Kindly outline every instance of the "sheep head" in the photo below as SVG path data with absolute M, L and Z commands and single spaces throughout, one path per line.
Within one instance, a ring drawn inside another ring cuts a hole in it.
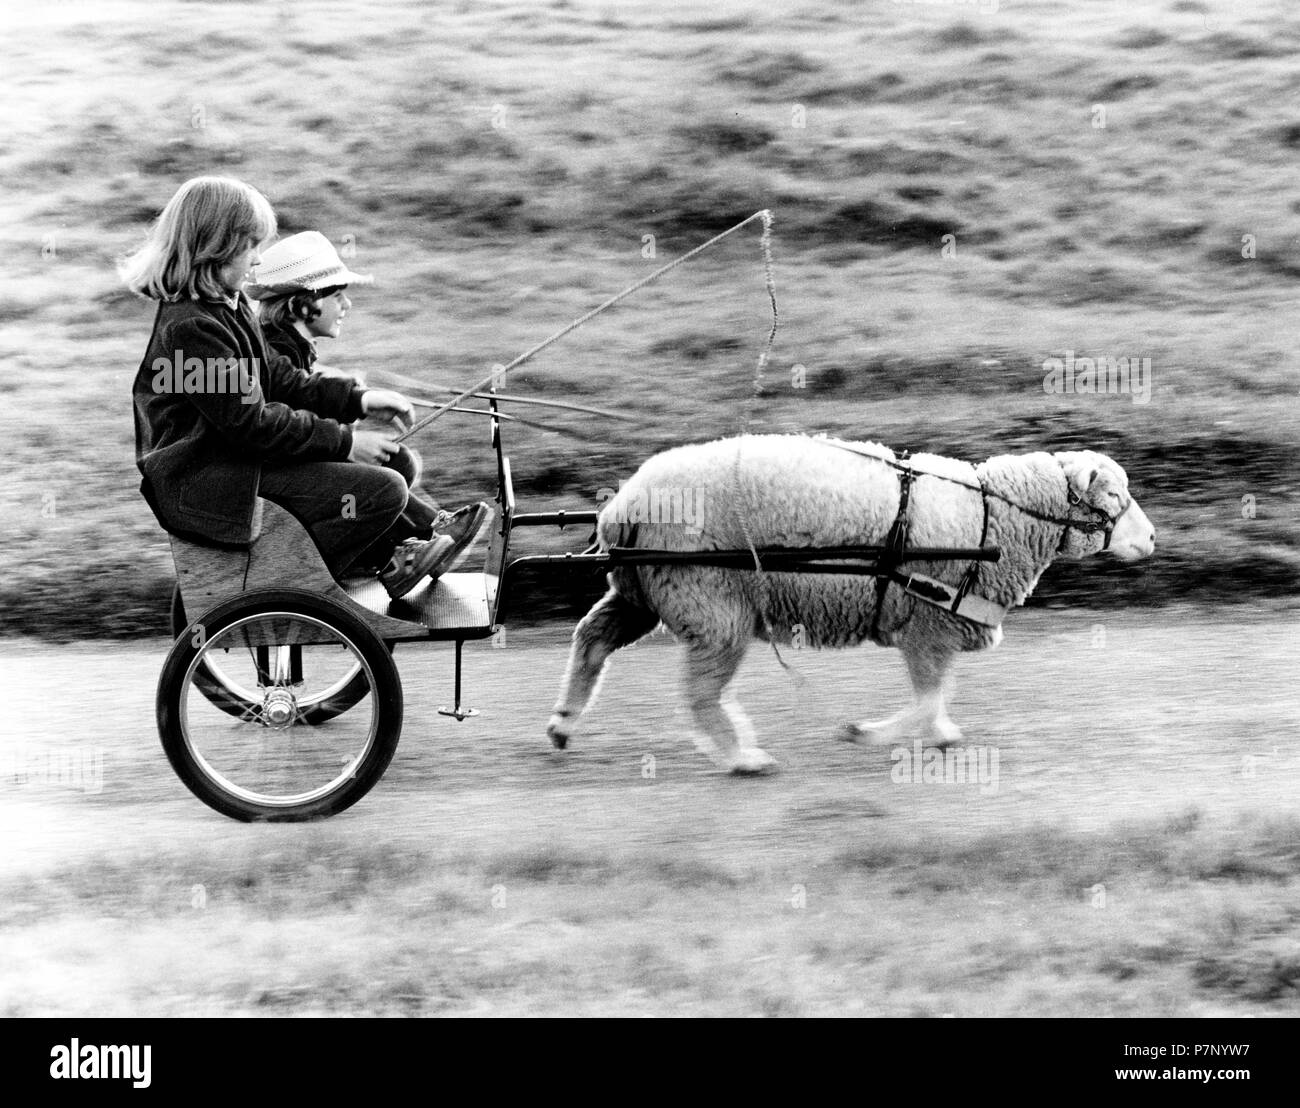
M 1154 550 L 1154 529 L 1149 519 L 1130 494 L 1126 473 L 1112 458 L 1093 451 L 1058 452 L 1055 457 L 1063 469 L 1069 490 L 1079 503 L 1071 509 L 1071 518 L 1094 518 L 1099 521 L 1104 517 L 1114 521 L 1108 549 L 1123 561 L 1133 561 L 1149 556 Z M 1105 534 L 1097 532 L 1091 534 L 1072 528 L 1066 538 L 1062 556 L 1078 558 L 1101 552 L 1106 546 Z M 1080 511 L 1082 505 L 1092 509 L 1092 515 Z

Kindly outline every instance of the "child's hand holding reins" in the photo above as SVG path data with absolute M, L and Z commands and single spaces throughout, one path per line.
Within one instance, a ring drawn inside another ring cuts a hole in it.
M 352 446 L 347 458 L 350 462 L 382 466 L 399 450 L 399 445 L 387 432 L 354 428 L 352 432 Z
M 380 466 L 384 465 L 401 449 L 389 431 L 354 427 L 352 434 L 353 442 L 348 457 L 349 461 Z M 403 395 L 392 390 L 366 390 L 362 397 L 364 415 L 393 424 L 399 431 L 405 430 L 413 420 L 413 408 Z
M 362 398 L 363 411 L 368 416 L 374 416 L 380 419 L 395 423 L 399 431 L 404 431 L 413 421 L 414 415 L 413 408 L 409 401 L 399 393 L 389 390 L 372 390 L 365 391 Z

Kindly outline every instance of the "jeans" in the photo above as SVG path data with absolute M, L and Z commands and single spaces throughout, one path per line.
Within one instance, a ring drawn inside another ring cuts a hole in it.
M 262 466 L 259 495 L 286 508 L 304 524 L 319 547 L 330 572 L 337 578 L 356 562 L 364 566 L 384 563 L 400 541 L 413 536 L 412 525 L 402 519 L 408 498 L 407 480 L 394 469 L 349 462 L 321 462 L 282 466 Z
M 387 467 L 401 474 L 410 490 L 406 506 L 401 517 L 410 530 L 410 536 L 426 539 L 431 536 L 433 524 L 439 512 L 439 505 L 425 494 L 414 492 L 422 474 L 422 462 L 420 456 L 401 443 L 397 453 L 390 458 Z

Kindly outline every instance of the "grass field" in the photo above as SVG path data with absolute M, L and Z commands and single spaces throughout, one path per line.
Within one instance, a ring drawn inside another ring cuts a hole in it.
M 546 4 L 53 3 L 7 8 L 5 87 L 10 106 L 0 132 L 0 243 L 16 262 L 0 281 L 0 388 L 9 458 L 2 490 L 1 628 L 65 639 L 159 632 L 172 570 L 165 542 L 136 491 L 128 388 L 147 338 L 151 310 L 122 291 L 111 269 L 183 179 L 224 172 L 255 182 L 275 203 L 285 232 L 319 227 L 379 281 L 358 293 L 341 342 L 323 358 L 383 384 L 386 372 L 463 387 L 659 264 L 763 206 L 772 209 L 782 327 L 761 398 L 750 401 L 755 358 L 768 322 L 756 236 L 737 237 L 553 347 L 508 383 L 522 390 L 636 414 L 636 426 L 549 414 L 550 431 L 510 428 L 521 499 L 530 507 L 588 505 L 658 448 L 742 429 L 824 431 L 973 458 L 1018 449 L 1100 447 L 1123 463 L 1158 532 L 1157 557 L 1137 569 L 1094 564 L 1050 572 L 1034 603 L 1152 604 L 1294 595 L 1300 586 L 1294 297 L 1300 217 L 1294 182 L 1300 19 L 1283 0 L 1089 4 L 1030 2 L 1001 7 L 814 2 L 781 10 L 742 5 Z M 434 493 L 450 503 L 491 494 L 492 468 L 481 425 L 444 419 L 421 438 Z M 1045 395 L 1043 361 L 1076 355 L 1151 358 L 1151 395 Z M 557 595 L 539 596 L 522 617 L 574 609 Z
M 1097 835 L 1035 829 L 913 838 L 884 832 L 866 845 L 847 845 L 814 864 L 719 864 L 678 845 L 644 852 L 547 845 L 452 857 L 429 845 L 360 842 L 355 835 L 320 828 L 233 850 L 181 849 L 136 862 L 92 862 L 56 870 L 40 882 L 9 883 L 21 906 L 6 909 L 5 938 L 28 953 L 2 973 L 7 1016 L 401 1015 L 1086 1016 L 1294 1015 L 1300 967 L 1294 924 L 1296 818 L 1204 827 L 1196 809 L 1163 823 L 1148 821 Z

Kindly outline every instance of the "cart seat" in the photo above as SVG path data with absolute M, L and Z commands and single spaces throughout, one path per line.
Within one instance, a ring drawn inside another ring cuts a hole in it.
M 313 540 L 303 525 L 281 506 L 264 500 L 262 533 L 248 548 L 224 549 L 198 545 L 178 536 L 170 537 L 184 607 L 194 620 L 220 603 L 253 589 L 295 588 L 333 599 L 360 616 L 387 642 L 486 638 L 493 634 L 500 576 L 508 543 L 510 510 L 498 514 L 492 522 L 484 570 L 444 574 L 435 581 L 426 581 L 399 601 L 392 601 L 380 580 L 372 577 L 336 582 L 327 569 Z

